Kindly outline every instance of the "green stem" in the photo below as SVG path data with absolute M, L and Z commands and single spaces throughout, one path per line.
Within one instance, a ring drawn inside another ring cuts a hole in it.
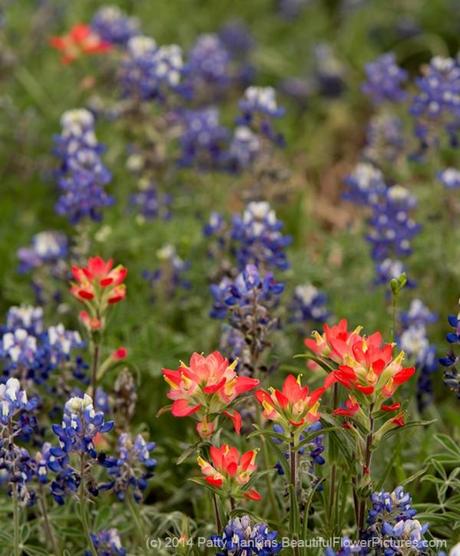
M 289 446 L 290 475 L 290 481 L 294 496 L 292 497 L 294 498 L 293 503 L 298 505 L 297 491 L 298 481 L 297 458 L 297 452 L 294 440 L 294 436 L 295 435 L 291 434 L 291 440 Z M 298 536 L 298 531 L 292 531 L 294 544 L 292 550 L 294 556 L 300 556 L 299 548 L 297 544 Z M 291 512 L 294 512 L 294 508 L 291 508 Z
M 92 556 L 98 556 L 92 540 L 91 535 L 88 516 L 86 500 L 85 483 L 84 477 L 85 473 L 85 466 L 86 462 L 84 453 L 82 454 L 80 460 L 80 482 L 79 495 L 80 517 L 84 533 L 87 540 L 88 541 Z
M 14 537 L 14 556 L 20 556 L 21 552 L 20 547 L 20 523 L 19 508 L 17 492 L 17 487 L 15 486 L 12 493 L 13 505 L 13 515 Z
M 364 459 L 362 471 L 362 477 L 371 476 L 371 472 L 370 468 L 371 466 L 372 452 L 373 434 L 374 428 L 373 405 L 372 403 L 370 407 L 369 424 L 369 432 L 366 438 L 365 458 Z M 366 507 L 366 498 L 362 497 L 359 509 L 358 530 L 359 534 L 363 532 L 364 526 L 365 515 Z
M 99 365 L 100 345 L 100 341 L 93 341 L 93 354 L 92 361 L 91 384 L 91 394 L 94 402 L 95 401 L 97 386 L 97 377 Z
M 131 514 L 133 518 L 138 532 L 139 537 L 139 546 L 145 547 L 145 544 L 147 537 L 141 515 L 140 516 L 139 507 L 132 496 L 128 495 L 127 498 L 128 505 Z M 143 550 L 144 555 L 148 553 L 145 548 Z
M 217 500 L 217 496 L 213 491 L 212 498 L 213 506 L 214 510 L 217 533 L 220 534 L 222 533 L 222 524 Z
M 43 519 L 45 535 L 45 539 L 49 539 L 53 552 L 56 556 L 60 556 L 61 552 L 55 533 L 54 529 L 49 519 L 46 499 L 46 495 L 42 485 L 40 483 L 39 488 L 39 493 L 38 502 Z

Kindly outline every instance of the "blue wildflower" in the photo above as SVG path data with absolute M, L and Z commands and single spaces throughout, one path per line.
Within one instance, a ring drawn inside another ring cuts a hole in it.
M 231 519 L 225 527 L 221 536 L 215 536 L 211 538 L 216 549 L 220 549 L 216 556 L 250 556 L 254 555 L 265 556 L 270 556 L 279 553 L 282 548 L 281 541 L 277 540 L 277 531 L 270 531 L 266 523 L 254 523 L 249 516 L 244 515 Z
M 94 119 L 91 113 L 85 109 L 78 109 L 65 112 L 61 119 L 62 130 L 61 134 L 55 138 L 55 154 L 60 159 L 61 165 L 57 174 L 59 187 L 61 195 L 56 205 L 56 212 L 61 215 L 66 215 L 73 225 L 85 218 L 89 218 L 97 221 L 101 219 L 102 209 L 113 204 L 113 200 L 106 192 L 104 188 L 111 180 L 111 174 L 102 162 L 101 155 L 104 150 L 103 146 L 97 142 L 94 130 Z
M 310 283 L 306 283 L 295 288 L 289 308 L 289 321 L 297 323 L 324 323 L 331 314 L 327 307 L 327 296 Z
M 31 246 L 29 247 L 23 247 L 18 250 L 17 254 L 19 261 L 19 272 L 25 273 L 43 266 L 49 267 L 52 273 L 55 273 L 56 269 L 68 253 L 68 239 L 63 233 L 52 231 L 43 231 L 33 236 Z
M 416 136 L 420 139 L 422 150 L 438 142 L 442 131 L 445 130 L 453 146 L 457 145 L 457 133 L 460 126 L 460 65 L 456 59 L 435 56 L 424 70 L 424 76 L 415 80 L 420 91 L 413 97 L 410 112 L 414 117 L 416 122 L 415 127 Z
M 448 189 L 456 189 L 460 187 L 460 171 L 454 168 L 446 168 L 437 174 L 439 181 Z
M 122 547 L 121 540 L 118 531 L 113 528 L 106 530 L 102 530 L 95 534 L 91 534 L 91 540 L 98 556 L 124 556 L 127 554 L 126 550 Z M 91 556 L 92 552 L 88 550 L 85 552 L 85 556 Z
M 396 63 L 395 55 L 392 53 L 388 53 L 382 55 L 372 62 L 366 65 L 365 69 L 366 77 L 366 81 L 362 86 L 362 90 L 374 103 L 379 104 L 384 101 L 399 102 L 406 97 L 405 92 L 401 89 L 401 85 L 407 80 L 407 72 L 400 68 Z
M 97 33 L 100 38 L 107 42 L 123 46 L 127 43 L 130 38 L 139 34 L 139 22 L 137 18 L 127 16 L 121 9 L 116 6 L 109 5 L 104 6 L 97 10 L 92 19 L 90 25 L 93 30 Z

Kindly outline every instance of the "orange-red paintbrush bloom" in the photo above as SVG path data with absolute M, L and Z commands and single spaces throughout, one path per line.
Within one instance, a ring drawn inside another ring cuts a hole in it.
M 270 387 L 269 391 L 259 389 L 256 393 L 256 397 L 263 407 L 263 415 L 268 419 L 280 424 L 288 429 L 299 427 L 319 420 L 320 416 L 319 412 L 320 398 L 326 389 L 322 387 L 310 392 L 308 386 L 301 386 L 300 376 L 289 375 L 284 382 L 281 391 Z
M 68 33 L 62 36 L 55 36 L 50 39 L 50 45 L 62 53 L 61 62 L 64 64 L 68 64 L 85 54 L 97 54 L 107 52 L 113 47 L 109 42 L 102 40 L 87 24 L 77 24 L 72 27 Z
M 87 265 L 82 267 L 76 265 L 72 266 L 72 273 L 74 280 L 71 284 L 70 290 L 73 296 L 83 303 L 84 303 L 88 310 L 80 312 L 80 318 L 83 323 L 90 331 L 99 330 L 104 327 L 105 314 L 108 307 L 121 301 L 126 298 L 126 287 L 124 281 L 127 275 L 127 269 L 121 265 L 114 268 L 112 259 L 106 261 L 97 255 L 96 257 L 89 258 Z
M 205 460 L 201 457 L 197 458 L 198 463 L 205 478 L 206 483 L 215 488 L 221 490 L 224 496 L 243 497 L 255 500 L 261 500 L 261 495 L 254 489 L 249 489 L 245 488 L 250 479 L 252 474 L 257 468 L 255 461 L 257 452 L 253 450 L 240 454 L 237 448 L 224 444 L 220 447 L 211 446 L 210 451 L 211 463 Z
M 178 370 L 162 369 L 163 376 L 170 388 L 167 397 L 173 401 L 171 411 L 175 417 L 184 417 L 195 414 L 198 420 L 197 430 L 202 438 L 210 437 L 215 430 L 217 417 L 222 413 L 229 417 L 233 420 L 235 430 L 239 433 L 241 426 L 241 416 L 235 409 L 229 410 L 230 405 L 240 395 L 256 387 L 260 382 L 256 379 L 240 376 L 235 372 L 236 360 L 231 365 L 228 360 L 216 351 L 207 356 L 197 353 L 192 354 L 189 364 L 182 363 Z

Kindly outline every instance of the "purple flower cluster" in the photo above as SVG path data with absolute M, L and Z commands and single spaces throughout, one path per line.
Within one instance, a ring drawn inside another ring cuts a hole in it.
M 366 206 L 372 211 L 368 222 L 369 230 L 366 236 L 367 241 L 371 244 L 371 253 L 376 269 L 376 283 L 385 284 L 394 278 L 398 278 L 405 270 L 404 264 L 400 259 L 411 254 L 411 241 L 421 228 L 412 218 L 410 214 L 417 204 L 415 197 L 404 187 L 399 185 L 387 186 L 380 170 L 368 163 L 360 163 L 356 168 L 354 172 L 344 180 L 347 187 L 344 197 L 357 204 Z M 407 285 L 413 285 L 410 281 Z
M 407 79 L 407 72 L 402 69 L 397 65 L 394 53 L 388 53 L 383 55 L 365 66 L 366 80 L 362 86 L 362 90 L 375 104 L 379 104 L 384 101 L 397 102 L 403 101 L 406 95 L 401 86 Z
M 460 124 L 460 66 L 458 61 L 452 58 L 446 58 L 435 56 L 424 70 L 424 76 L 415 80 L 420 92 L 413 97 L 410 112 L 416 120 L 415 129 L 416 136 L 421 140 L 422 149 L 437 143 L 443 130 L 447 133 L 452 144 L 457 146 L 457 135 Z
M 176 90 L 180 83 L 183 65 L 182 52 L 178 45 L 170 45 L 158 47 L 154 39 L 146 36 L 138 35 L 128 40 L 125 56 L 120 67 L 120 82 L 122 90 L 124 96 L 138 102 L 154 99 L 162 100 L 168 92 Z
M 128 552 L 123 548 L 119 534 L 117 530 L 113 528 L 106 530 L 102 530 L 97 533 L 91 535 L 93 546 L 98 556 L 125 556 Z M 93 552 L 89 550 L 85 552 L 85 556 L 92 556 Z
M 291 237 L 282 234 L 283 224 L 278 218 L 268 202 L 249 202 L 241 215 L 234 215 L 230 228 L 221 215 L 213 212 L 204 229 L 205 235 L 216 238 L 218 250 L 227 250 L 234 256 L 236 265 L 240 270 L 249 264 L 255 264 L 261 269 L 277 269 L 286 270 L 290 266 L 284 249 L 291 243 Z
M 456 189 L 460 188 L 460 171 L 454 168 L 449 167 L 439 172 L 437 176 L 440 182 L 444 185 L 446 189 Z
M 108 468 L 108 472 L 111 477 L 111 482 L 109 486 L 116 495 L 119 500 L 124 500 L 130 491 L 136 501 L 140 502 L 142 499 L 142 493 L 147 488 L 148 480 L 153 474 L 153 469 L 156 467 L 157 461 L 151 457 L 150 453 L 156 446 L 154 442 L 146 442 L 143 437 L 139 434 L 134 437 L 127 433 L 123 433 L 119 436 L 118 445 L 118 457 L 108 458 L 104 465 Z
M 416 516 L 416 511 L 412 506 L 412 501 L 410 496 L 400 485 L 392 492 L 376 492 L 371 495 L 371 500 L 372 506 L 368 513 L 368 528 L 366 532 L 369 537 L 385 540 L 387 548 L 385 552 L 389 556 L 395 556 L 400 554 L 398 547 L 398 541 L 403 540 L 409 543 L 413 554 L 426 554 L 427 542 L 424 538 L 424 534 L 428 528 L 428 524 L 423 525 L 417 520 L 413 518 Z M 391 541 L 395 541 L 393 548 Z
M 19 261 L 19 272 L 24 273 L 31 271 L 44 266 L 48 268 L 53 273 L 58 269 L 68 253 L 68 240 L 64 233 L 52 231 L 44 231 L 34 235 L 30 246 L 26 247 L 20 248 L 17 253 Z
M 423 410 L 432 402 L 433 394 L 432 373 L 438 370 L 438 361 L 436 355 L 436 347 L 429 342 L 427 328 L 431 324 L 437 320 L 437 316 L 433 313 L 418 299 L 414 299 L 411 303 L 409 310 L 401 314 L 401 322 L 403 329 L 399 336 L 398 343 L 401 349 L 410 357 L 415 361 L 416 367 L 418 372 L 417 393 L 417 401 L 419 410 Z
M 155 184 L 148 181 L 147 183 L 142 185 L 137 192 L 130 196 L 130 204 L 137 213 L 140 219 L 149 221 L 158 218 L 168 219 L 171 214 L 169 208 L 171 201 L 171 197 L 165 194 L 161 194 Z
M 454 351 L 454 346 L 460 344 L 460 315 L 449 315 L 448 320 L 449 325 L 454 329 L 446 335 L 447 342 L 450 344 L 451 348 L 445 357 L 441 358 L 439 361 L 446 369 L 444 372 L 444 383 L 449 389 L 456 393 L 457 396 L 460 400 L 460 374 L 457 368 L 458 358 Z
M 254 523 L 249 516 L 245 515 L 231 519 L 225 528 L 221 536 L 212 536 L 213 546 L 220 551 L 216 553 L 216 556 L 250 556 L 254 555 L 265 556 L 270 556 L 280 553 L 282 549 L 281 541 L 277 541 L 277 531 L 270 531 L 266 523 Z
M 279 145 L 284 145 L 284 140 L 282 135 L 276 132 L 273 125 L 273 120 L 282 116 L 285 112 L 284 108 L 278 106 L 275 89 L 271 87 L 263 87 L 251 86 L 246 89 L 243 97 L 239 103 L 241 114 L 237 121 L 240 124 L 249 127 L 256 133 L 269 139 Z
M 396 116 L 384 113 L 375 115 L 370 121 L 367 132 L 366 145 L 363 155 L 365 159 L 375 164 L 386 164 L 395 162 L 400 155 L 404 148 L 403 125 L 402 120 Z
M 225 88 L 229 83 L 231 78 L 230 67 L 230 54 L 219 36 L 215 34 L 202 34 L 197 40 L 189 52 L 187 62 L 184 70 L 187 76 L 187 80 L 192 89 L 194 97 L 206 96 L 208 90 L 215 93 Z
M 295 288 L 289 309 L 290 315 L 290 321 L 301 324 L 310 323 L 316 324 L 325 322 L 331 314 L 327 307 L 327 296 L 310 283 L 306 283 Z
M 226 147 L 228 139 L 228 130 L 220 124 L 219 113 L 218 109 L 214 107 L 208 107 L 203 109 L 193 110 L 185 110 L 181 116 L 181 120 L 183 129 L 180 140 L 181 146 L 181 155 L 179 160 L 179 164 L 186 167 L 195 166 L 202 170 L 207 170 L 221 167 L 226 157 Z
M 248 374 L 253 374 L 260 356 L 270 344 L 268 338 L 269 332 L 277 326 L 278 321 L 273 312 L 284 289 L 284 285 L 276 281 L 271 273 L 262 274 L 255 265 L 247 265 L 243 271 L 233 280 L 225 278 L 217 285 L 211 285 L 211 292 L 215 302 L 209 316 L 218 319 L 223 319 L 227 317 L 231 327 L 234 331 L 231 335 L 228 330 L 225 334 L 227 339 L 232 343 L 223 350 L 235 356 L 237 349 L 240 357 L 240 370 Z
M 18 438 L 28 435 L 34 428 L 34 419 L 29 415 L 37 406 L 37 398 L 28 399 L 26 392 L 21 389 L 20 381 L 15 378 L 9 378 L 5 384 L 0 384 L 0 486 L 6 482 L 10 495 L 15 496 L 22 505 L 29 505 L 33 503 L 35 498 L 35 493 L 29 484 L 36 475 L 36 463 L 27 450 L 17 445 Z
M 129 39 L 139 34 L 139 22 L 137 18 L 129 17 L 125 14 L 116 6 L 108 5 L 110 6 L 104 6 L 97 10 L 92 19 L 90 25 L 100 38 L 105 41 L 116 45 L 125 46 Z
M 66 330 L 62 324 L 45 329 L 43 321 L 43 309 L 27 306 L 9 308 L 6 325 L 0 328 L 0 356 L 3 362 L 3 374 L 7 376 L 16 376 L 30 379 L 39 384 L 46 382 L 51 372 L 64 363 L 69 362 L 73 351 L 82 348 L 84 344 L 78 332 Z M 74 364 L 76 368 L 81 364 L 77 360 Z
M 85 109 L 76 109 L 65 112 L 61 119 L 62 131 L 60 135 L 55 138 L 55 154 L 60 160 L 61 165 L 57 174 L 57 180 L 61 195 L 56 205 L 56 213 L 67 216 L 71 224 L 76 224 L 86 217 L 97 221 L 101 219 L 102 209 L 113 204 L 113 200 L 106 192 L 104 188 L 111 180 L 111 174 L 104 165 L 101 158 L 104 148 L 97 140 L 94 130 L 94 119 L 92 114 Z

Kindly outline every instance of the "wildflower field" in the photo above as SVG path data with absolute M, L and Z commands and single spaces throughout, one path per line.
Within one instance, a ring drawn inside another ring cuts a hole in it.
M 460 556 L 460 305 L 460 3 L 456 0 L 120 0 L 112 5 L 90 0 L 4 0 L 0 5 L 0 310 L 0 555 L 29 556 L 217 555 L 222 556 Z

